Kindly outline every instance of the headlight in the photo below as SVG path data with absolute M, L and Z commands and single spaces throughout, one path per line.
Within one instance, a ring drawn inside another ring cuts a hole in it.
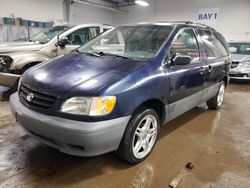
M 64 102 L 61 108 L 61 112 L 78 115 L 101 116 L 106 115 L 110 113 L 113 109 L 115 105 L 116 101 L 116 97 L 114 96 L 102 96 L 100 97 L 74 97 L 69 99 Z
M 0 56 L 0 67 L 5 68 L 10 68 L 11 64 L 12 64 L 13 60 L 11 57 L 7 56 Z
M 239 66 L 242 66 L 247 67 L 245 66 L 249 67 L 250 67 L 250 61 L 243 61 L 245 62 L 241 62 L 240 61 Z

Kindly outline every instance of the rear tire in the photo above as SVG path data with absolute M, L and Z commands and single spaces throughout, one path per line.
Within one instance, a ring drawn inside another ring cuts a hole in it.
M 155 145 L 160 128 L 160 120 L 157 114 L 154 110 L 150 109 L 144 109 L 134 115 L 133 115 L 131 119 L 128 124 L 122 140 L 118 149 L 116 152 L 119 157 L 128 162 L 134 164 L 138 163 L 146 159 L 148 156 L 152 151 Z
M 219 109 L 221 106 L 223 102 L 225 91 L 225 82 L 223 81 L 220 86 L 218 91 L 215 97 L 214 97 L 208 101 L 207 100 L 207 104 L 208 108 L 215 110 Z

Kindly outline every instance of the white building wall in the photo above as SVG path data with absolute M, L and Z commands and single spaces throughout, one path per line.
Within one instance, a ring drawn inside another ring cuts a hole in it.
M 150 0 L 150 7 L 131 6 L 127 7 L 128 13 L 120 13 L 77 3 L 70 6 L 70 23 L 102 23 L 118 25 L 123 24 L 147 21 L 151 22 L 169 20 L 185 20 L 196 21 L 199 9 L 212 8 L 219 8 L 218 24 L 212 26 L 222 33 L 229 40 L 250 40 L 250 0 L 175 0 Z M 0 0 L 0 17 L 13 15 L 16 17 L 22 17 L 23 19 L 27 19 L 41 21 L 46 21 L 63 20 L 63 0 Z M 96 2 L 101 2 L 101 0 L 92 0 Z
M 11 17 L 13 13 L 15 17 L 20 17 L 24 19 L 32 20 L 37 21 L 46 21 L 63 20 L 63 9 L 62 0 L 0 0 L 0 18 L 3 17 Z
M 196 21 L 199 9 L 212 8 L 219 8 L 219 15 L 217 24 L 212 26 L 220 32 L 229 40 L 250 40 L 250 0 L 199 0 L 150 0 L 150 7 L 140 7 L 138 6 L 128 7 L 129 13 L 127 14 L 115 14 L 113 18 L 113 23 L 118 24 L 131 23 L 145 21 L 183 20 Z
M 74 3 L 74 4 L 70 6 L 70 23 L 78 24 L 79 23 L 96 23 L 113 24 L 113 15 L 114 15 L 112 11 L 101 8 L 91 6 L 78 3 Z

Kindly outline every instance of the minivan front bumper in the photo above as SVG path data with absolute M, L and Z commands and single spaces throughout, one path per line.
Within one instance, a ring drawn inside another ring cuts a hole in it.
M 127 125 L 131 116 L 128 116 L 110 120 L 95 122 L 88 122 L 76 121 L 63 118 L 59 117 L 51 116 L 36 112 L 31 110 L 26 107 L 19 101 L 19 97 L 17 92 L 10 97 L 10 102 L 11 110 L 16 119 L 22 126 L 30 136 L 36 139 L 45 144 L 58 149 L 62 152 L 78 156 L 94 156 L 113 151 L 118 149 L 120 143 Z

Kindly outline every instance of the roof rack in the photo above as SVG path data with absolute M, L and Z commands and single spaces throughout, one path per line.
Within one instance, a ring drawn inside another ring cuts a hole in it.
M 194 22 L 188 21 L 184 20 L 186 21 L 160 21 L 157 23 L 177 23 L 188 24 L 189 22 L 189 24 Z
M 201 23 L 190 21 L 160 21 L 160 23 L 177 23 L 181 24 L 192 25 L 201 26 L 206 28 L 215 29 L 207 25 Z
M 190 22 L 194 25 L 201 26 L 208 28 L 215 29 L 205 24 L 200 23 L 196 22 Z

